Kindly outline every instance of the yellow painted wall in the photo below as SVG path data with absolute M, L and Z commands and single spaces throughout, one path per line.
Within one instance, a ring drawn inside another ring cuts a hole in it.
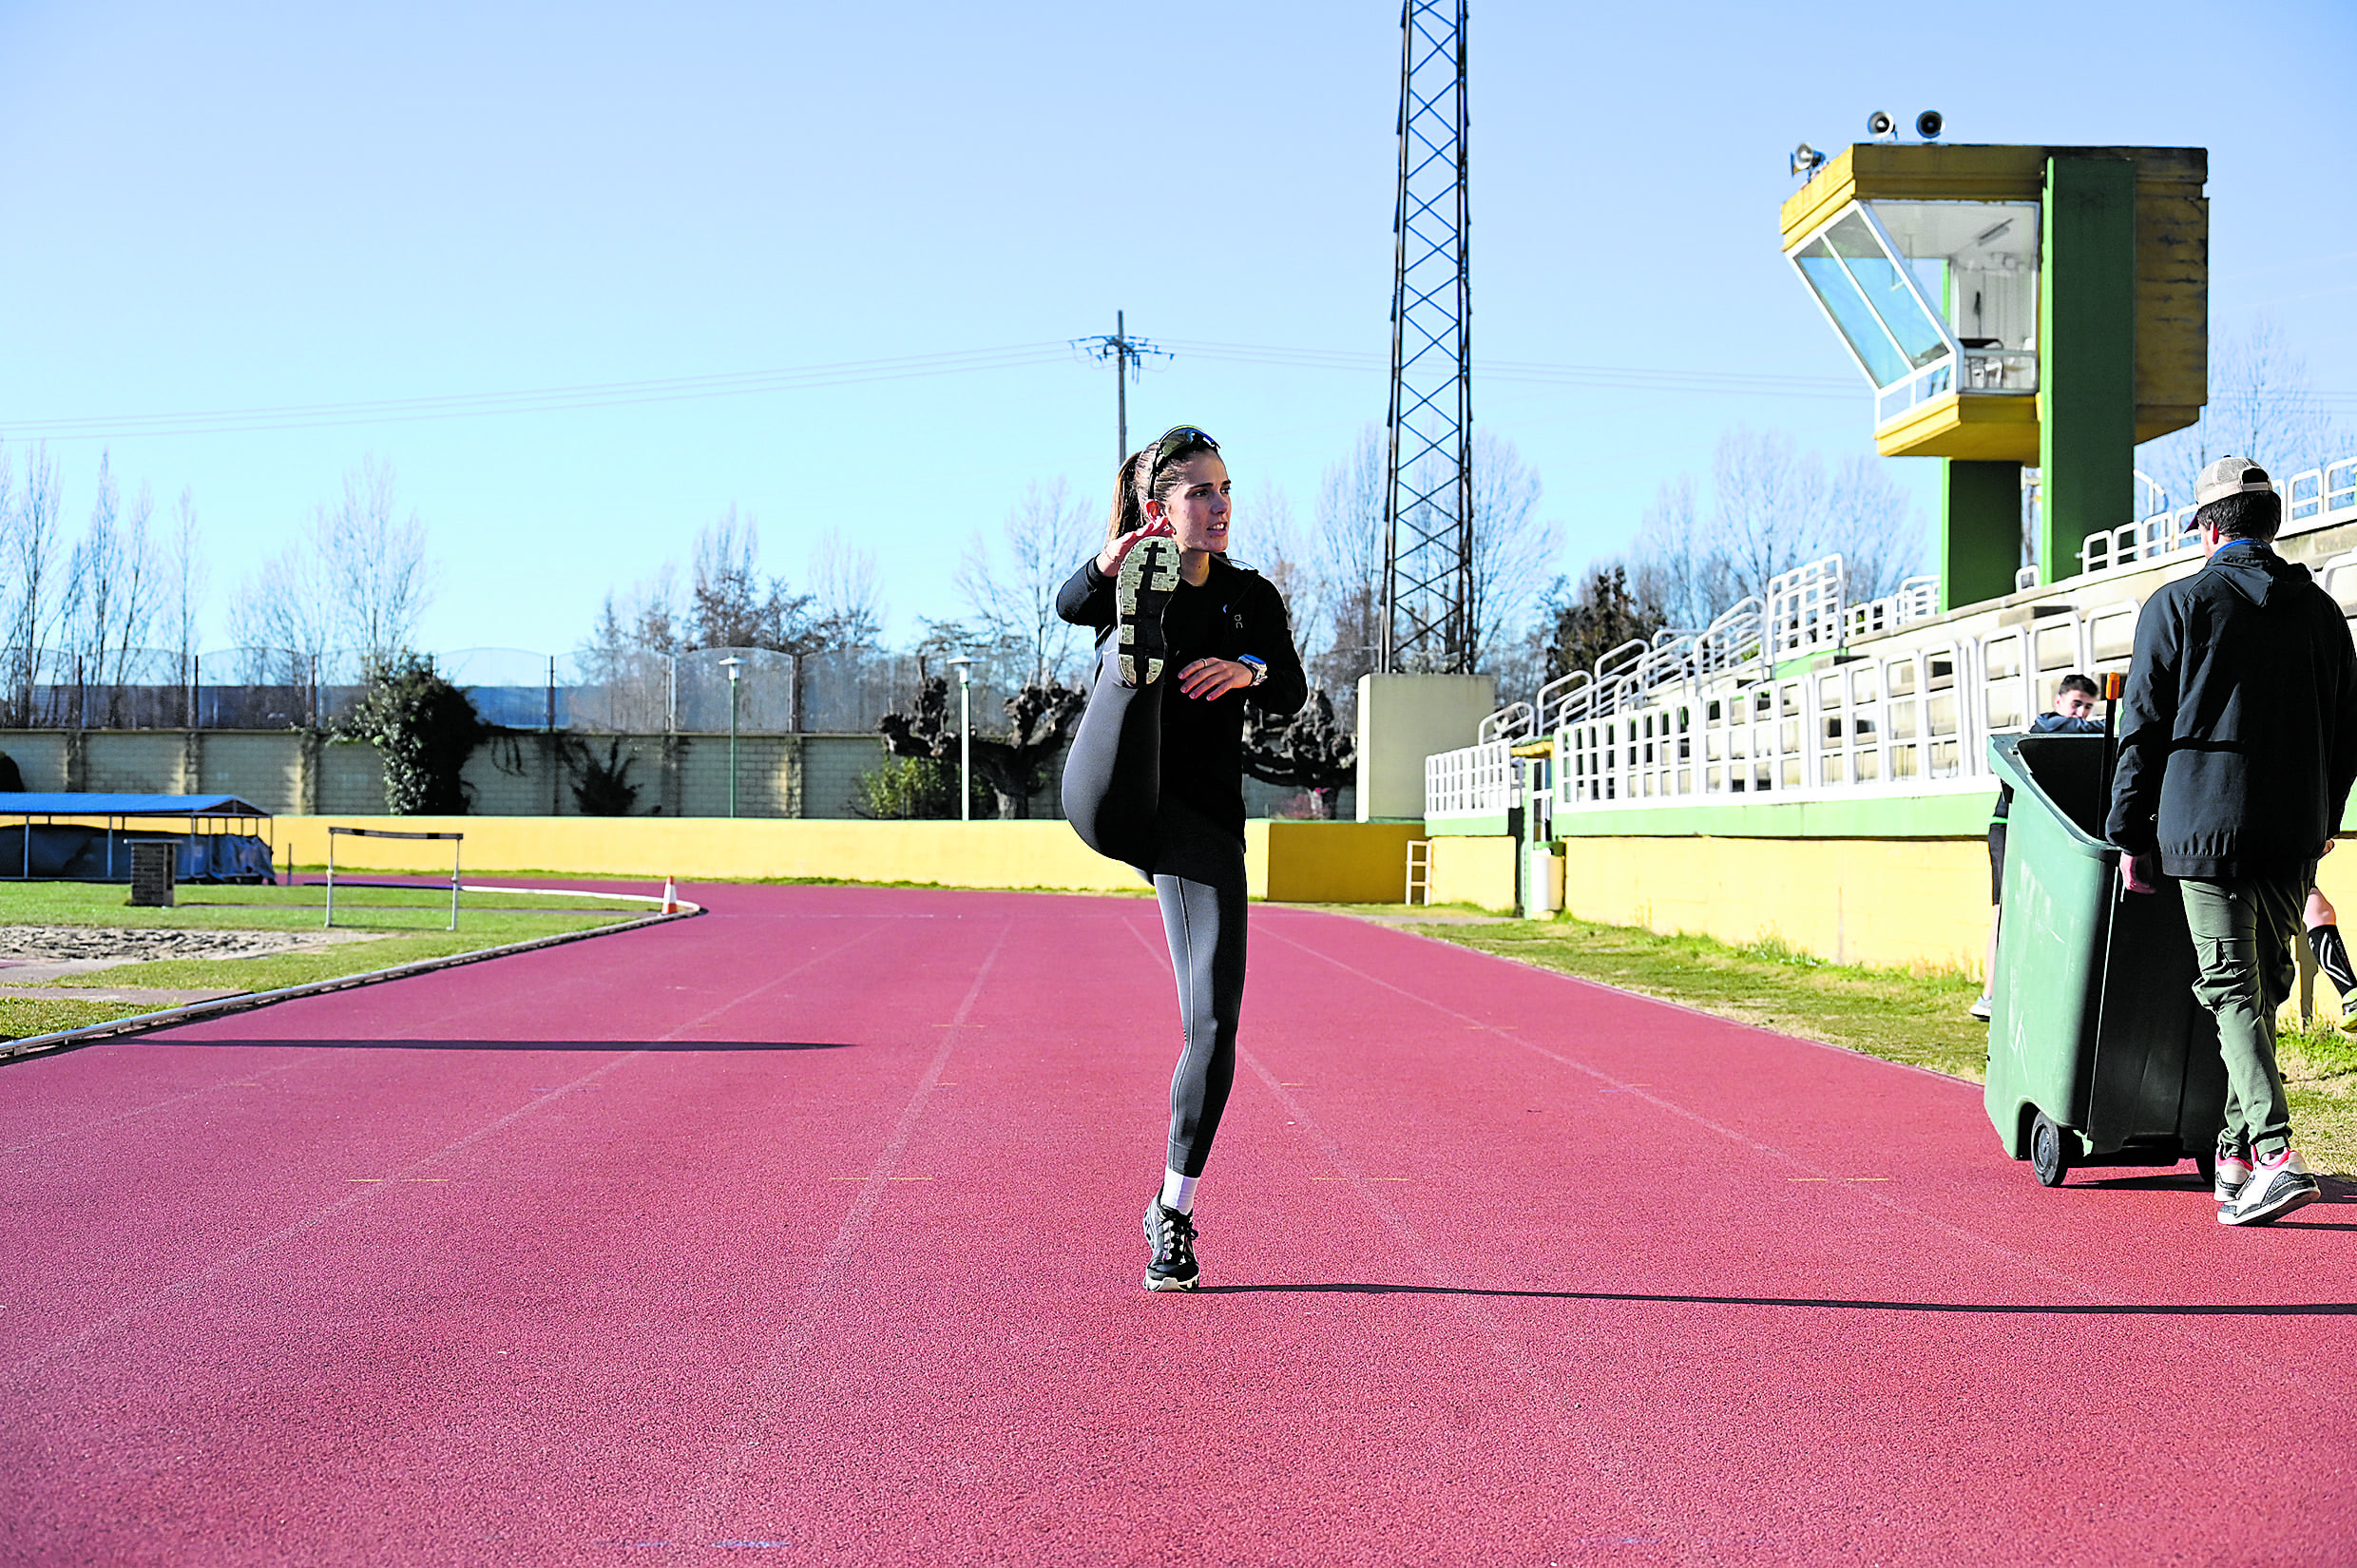
M 1566 900 L 1570 913 L 1585 919 L 1710 935 L 1733 943 L 1750 943 L 1773 932 L 1796 948 L 1837 962 L 1894 966 L 1957 966 L 1977 973 L 1983 963 L 1988 917 L 1988 864 L 1985 841 L 1975 839 L 1789 839 L 1689 837 L 1685 838 L 1575 838 L 1566 842 Z
M 273 828 L 280 866 L 324 864 L 328 826 L 463 833 L 463 867 L 474 873 L 545 871 L 587 876 L 660 879 L 803 877 L 967 887 L 1042 888 L 1073 890 L 1132 890 L 1144 885 L 1132 870 L 1094 854 L 1063 821 L 917 822 L 699 818 L 279 816 Z M 1417 825 L 1255 821 L 1247 825 L 1247 875 L 1255 896 L 1302 902 L 1397 902 L 1404 883 L 1405 844 L 1422 833 Z M 448 866 L 450 847 L 446 843 L 338 836 L 335 849 L 338 869 L 431 870 Z
M 1282 902 L 1399 903 L 1405 896 L 1408 844 L 1426 837 L 1422 824 L 1265 820 L 1247 823 L 1247 853 L 1254 895 Z
M 1515 856 L 1519 841 L 1508 836 L 1453 835 L 1431 839 L 1430 901 L 1437 904 L 1468 904 L 1504 913 L 1515 908 Z

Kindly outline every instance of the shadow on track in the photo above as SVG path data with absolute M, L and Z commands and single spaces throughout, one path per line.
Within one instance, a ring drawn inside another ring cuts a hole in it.
M 784 1052 L 855 1048 L 855 1042 L 770 1042 L 737 1041 L 679 1041 L 658 1042 L 554 1040 L 303 1039 L 235 1039 L 160 1036 L 131 1042 L 144 1048 L 215 1047 L 276 1047 L 318 1049 L 691 1053 L 709 1052 Z
M 2357 1316 L 2357 1303 L 2287 1303 L 2152 1305 L 1974 1304 L 1829 1298 L 1801 1298 L 1491 1289 L 1368 1283 L 1310 1283 L 1290 1285 L 1203 1286 L 1198 1293 L 1335 1293 L 1379 1295 L 1402 1294 L 1681 1305 L 1701 1305 L 1945 1313 L 2102 1316 Z

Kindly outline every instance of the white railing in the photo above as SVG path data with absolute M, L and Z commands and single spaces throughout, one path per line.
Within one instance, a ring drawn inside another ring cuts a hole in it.
M 1836 553 L 1771 578 L 1767 595 L 1767 618 L 1775 657 L 1780 660 L 1818 645 L 1840 641 L 1846 581 L 1843 558 Z
M 2159 512 L 2140 521 L 2129 523 L 2108 531 L 2088 536 L 2082 544 L 2080 563 L 2082 572 L 2093 573 L 2200 547 L 2199 534 L 2193 531 L 2193 507 Z
M 2287 525 L 2296 523 L 2310 525 L 2345 513 L 2357 512 L 2357 456 L 2348 457 L 2320 468 L 2295 475 L 2285 488 L 2285 518 Z
M 1534 733 L 1535 711 L 1531 703 L 1518 700 L 1497 710 L 1485 717 L 1477 728 L 1477 744 L 1497 740 L 1517 741 Z
M 1511 805 L 1513 765 L 1507 740 L 1489 740 L 1470 748 L 1429 755 L 1426 759 L 1426 814 L 1428 819 L 1503 814 Z
M 2038 387 L 2039 359 L 2035 350 L 1977 349 L 1967 348 L 1963 351 L 1964 369 L 1962 391 L 2034 393 Z
M 2194 526 L 2194 507 L 2155 512 L 2144 519 L 2088 535 L 2082 543 L 2079 563 L 2083 573 L 2117 569 L 2200 546 Z M 2357 454 L 2296 474 L 2278 488 L 2284 502 L 2283 528 L 2305 530 L 2357 518 Z
M 1592 668 L 1552 680 L 1527 704 L 1509 704 L 1483 723 L 1480 745 L 1427 759 L 1428 815 L 1495 815 L 1511 804 L 1511 743 L 1528 736 L 1553 737 L 1555 803 L 1563 810 L 1688 796 L 1706 797 L 1876 785 L 1892 788 L 1984 777 L 1986 737 L 2020 731 L 2046 705 L 2061 674 L 2126 668 L 2141 602 L 2130 596 L 2090 605 L 2086 592 L 2033 605 L 2026 622 L 1959 634 L 1918 647 L 1883 650 L 1872 641 L 1937 615 L 1937 579 L 1909 578 L 1895 594 L 1865 604 L 1844 603 L 1841 560 L 1832 557 L 1778 576 L 1767 600 L 1744 600 L 1699 632 L 1668 632 L 1613 649 Z M 2186 549 L 2192 508 L 2166 510 L 2087 539 L 2080 563 L 2089 573 L 2167 559 Z M 2288 531 L 2357 520 L 2357 455 L 2295 475 L 2284 488 Z M 2357 618 L 2357 549 L 2326 561 L 2316 577 L 2346 613 Z M 1815 650 L 1842 651 L 1831 666 L 1777 676 L 1784 660 Z
M 1557 806 L 1563 809 L 1672 797 L 1768 794 L 1839 785 L 1957 778 L 1980 772 L 1973 751 L 1981 732 L 1963 697 L 1974 651 L 1968 642 L 1902 651 L 1791 678 L 1712 682 L 1650 706 L 1568 726 L 1557 737 L 1554 778 Z
M 1907 578 L 1894 594 L 1867 602 L 1847 604 L 1844 608 L 1843 642 L 1889 632 L 1911 622 L 1937 615 L 1940 579 L 1935 575 Z
M 1671 798 L 1757 794 L 1874 785 L 1897 789 L 1985 776 L 1985 738 L 2022 729 L 2047 703 L 2061 674 L 2124 668 L 2132 654 L 2139 600 L 2126 597 L 2090 608 L 2064 602 L 2036 606 L 2029 623 L 1997 627 L 1911 648 L 1853 650 L 1833 665 L 1779 677 L 1763 654 L 1765 619 L 1756 602 L 1735 608 L 1700 633 L 1619 649 L 1599 666 L 1611 673 L 1579 672 L 1549 684 L 1533 703 L 1538 735 L 1553 737 L 1555 803 L 1566 810 Z M 1509 741 L 1502 737 L 1427 759 L 1428 815 L 1498 815 L 1511 803 Z M 2357 550 L 2326 563 L 2318 577 L 2347 609 L 2357 610 Z M 1912 583 L 1893 600 L 1923 596 Z

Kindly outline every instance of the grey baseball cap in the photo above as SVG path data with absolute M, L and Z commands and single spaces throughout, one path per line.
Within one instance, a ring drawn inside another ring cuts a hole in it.
M 2273 487 L 2267 471 L 2247 459 L 2231 455 L 2213 462 L 2202 469 L 2195 483 L 2194 505 L 2202 507 L 2232 495 L 2248 493 L 2273 493 Z

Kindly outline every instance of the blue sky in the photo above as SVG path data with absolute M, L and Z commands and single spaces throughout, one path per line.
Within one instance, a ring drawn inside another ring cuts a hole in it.
M 1048 343 L 1109 330 L 1116 308 L 1155 339 L 1362 354 L 1364 371 L 1268 367 L 1182 352 L 1132 388 L 1133 432 L 1191 419 L 1220 434 L 1245 494 L 1272 481 L 1306 514 L 1321 472 L 1384 408 L 1398 31 L 1392 4 L 955 7 L 144 4 L 0 4 L 0 171 L 10 238 L 0 249 L 0 438 L 79 417 L 93 433 L 54 440 L 72 520 L 86 514 L 101 444 L 125 481 L 195 489 L 214 560 L 210 644 L 235 641 L 235 586 L 368 451 L 393 462 L 446 568 L 425 644 L 569 649 L 605 591 L 644 576 L 732 502 L 759 518 L 767 566 L 797 579 L 827 526 L 878 551 L 896 627 L 958 611 L 949 578 L 967 538 L 997 524 L 1027 482 L 1063 476 L 1094 498 L 1113 460 L 1110 372 L 1064 354 L 961 373 L 474 416 L 322 423 L 316 411 L 251 418 L 243 429 L 158 435 L 132 416 L 327 406 L 711 376 Z M 1519 444 L 1568 533 L 1564 568 L 1622 549 L 1659 481 L 1702 466 L 1728 426 L 1781 430 L 1833 457 L 1868 444 L 1868 397 L 1810 384 L 1854 373 L 1778 257 L 1774 220 L 1792 144 L 1846 145 L 1871 108 L 1944 110 L 1952 141 L 2200 144 L 2210 148 L 2215 325 L 2271 316 L 2331 391 L 2357 387 L 2357 151 L 2343 110 L 2357 10 L 2319 3 L 2216 6 L 2052 4 L 1852 12 L 1749 5 L 1562 6 L 1476 0 L 1472 28 L 1476 358 L 1790 376 L 1806 395 L 1675 393 L 1495 380 L 1476 384 L 1476 421 Z M 1929 464 L 1900 463 L 1897 473 L 1928 501 Z

